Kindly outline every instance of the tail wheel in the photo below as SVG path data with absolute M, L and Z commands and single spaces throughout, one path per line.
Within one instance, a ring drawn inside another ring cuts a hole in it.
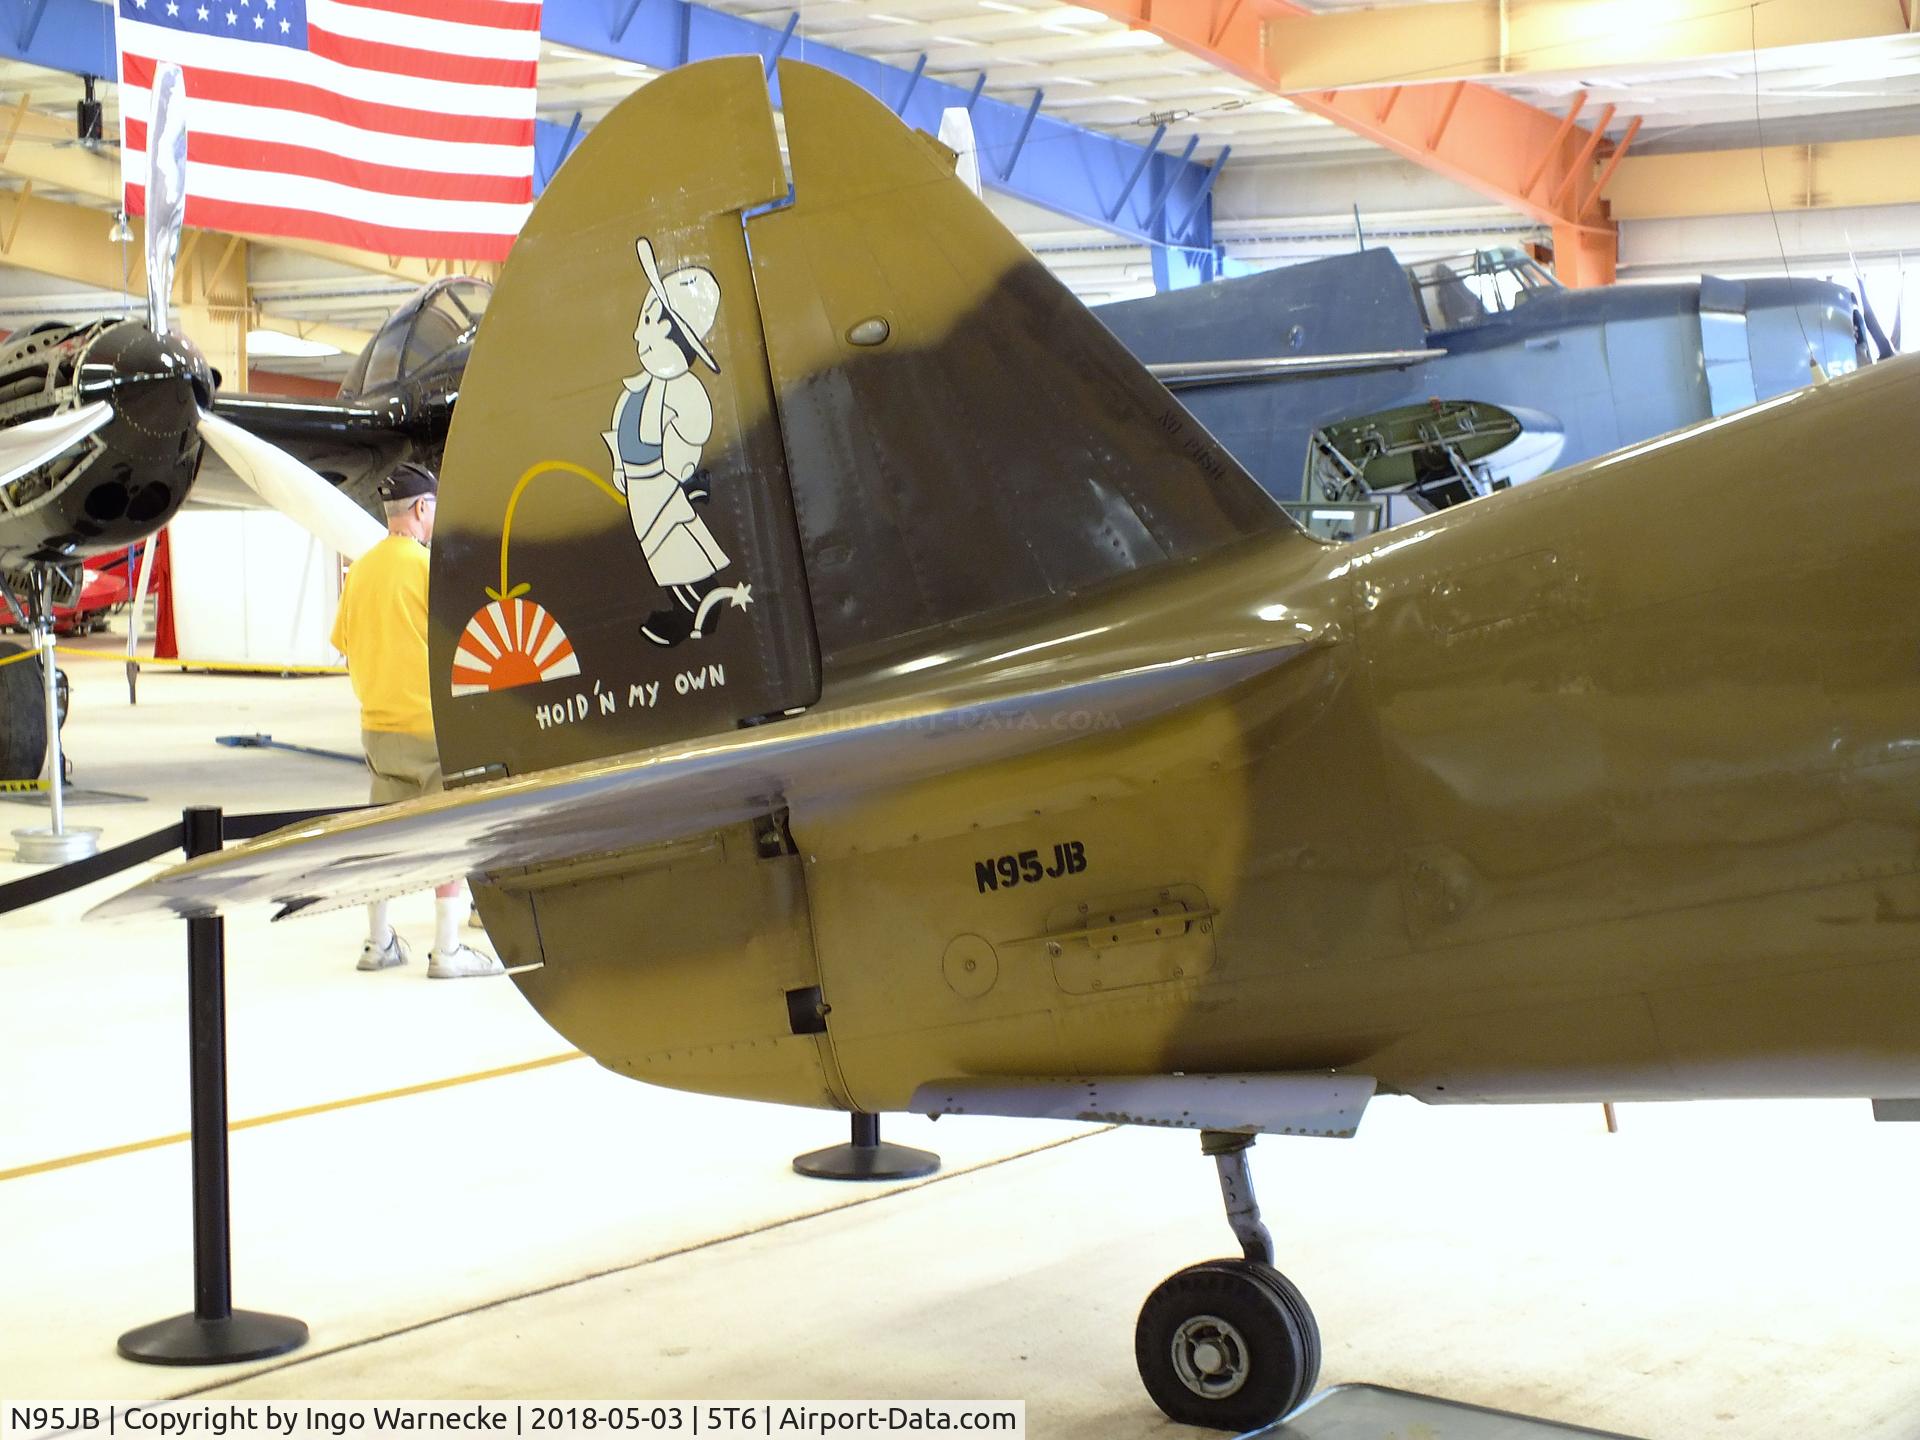
M 0 780 L 26 780 L 38 777 L 45 762 L 47 743 L 44 700 L 39 664 L 33 660 L 0 666 Z M 24 647 L 0 640 L 0 661 L 23 652 Z
M 1223 1260 L 1193 1266 L 1166 1279 L 1147 1299 L 1136 1326 L 1136 1361 L 1146 1389 L 1163 1411 L 1176 1422 L 1240 1433 L 1282 1419 L 1311 1393 L 1318 1376 L 1322 1348 L 1317 1327 L 1307 1303 L 1290 1281 L 1270 1266 L 1253 1261 Z

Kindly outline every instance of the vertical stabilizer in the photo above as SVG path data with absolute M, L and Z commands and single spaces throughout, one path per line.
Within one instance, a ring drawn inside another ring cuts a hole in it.
M 759 62 L 739 57 L 677 71 L 652 82 L 595 128 L 550 184 L 515 245 L 464 379 L 444 462 L 431 591 L 436 726 L 447 773 L 492 765 L 514 774 L 709 733 L 813 703 L 820 690 L 818 663 L 741 212 L 784 198 L 787 187 Z
M 604 120 L 548 187 L 514 249 L 467 371 L 446 454 L 431 591 L 436 720 L 447 772 L 499 766 L 512 775 L 786 717 L 903 635 L 999 616 L 1151 566 L 1187 559 L 1290 523 L 1226 454 L 955 176 L 950 155 L 851 84 L 806 65 L 780 67 L 791 173 L 784 167 L 759 62 L 739 57 L 688 67 L 651 82 Z

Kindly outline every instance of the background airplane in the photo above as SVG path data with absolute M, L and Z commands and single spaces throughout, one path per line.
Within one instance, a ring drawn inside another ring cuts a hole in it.
M 1097 308 L 1095 313 L 1135 354 L 1174 375 L 1184 405 L 1298 518 L 1323 534 L 1353 534 L 1497 489 L 1808 385 L 1815 360 L 1830 377 L 1869 362 L 1869 323 L 1853 292 L 1832 282 L 1794 277 L 1629 284 L 1571 291 L 1519 250 L 1505 249 L 1403 267 L 1387 249 L 1374 249 Z M 1406 357 L 1353 373 L 1327 373 L 1314 363 L 1339 350 Z
M 0 588 L 7 619 L 26 625 L 43 585 L 50 614 L 70 608 L 81 590 L 84 559 L 120 551 L 159 529 L 183 507 L 279 507 L 349 556 L 381 533 L 373 488 L 401 460 L 438 465 L 469 351 L 491 292 L 485 281 L 451 276 L 423 287 L 394 311 L 359 357 L 335 398 L 303 399 L 225 393 L 195 346 L 154 319 L 109 317 L 79 326 L 45 325 L 13 337 L 0 351 Z M 40 772 L 47 736 L 38 690 L 22 689 L 16 676 L 0 689 L 0 778 L 28 778 Z M 18 651 L 0 641 L 0 656 Z
M 465 356 L 488 292 L 476 282 L 448 281 L 426 287 L 387 322 L 336 399 L 321 403 L 217 395 L 218 378 L 192 341 L 171 331 L 167 305 L 183 217 L 186 144 L 180 71 L 165 65 L 156 70 L 146 251 L 147 317 L 108 317 L 78 326 L 46 324 L 11 338 L 0 351 L 0 602 L 38 637 L 37 698 L 21 680 L 32 669 L 16 646 L 0 642 L 0 779 L 37 775 L 51 746 L 58 776 L 59 710 L 53 648 L 55 616 L 81 599 L 87 558 L 122 550 L 156 532 L 187 503 L 273 505 L 350 559 L 377 541 L 385 528 L 372 519 L 371 487 L 398 459 L 439 456 Z M 58 784 L 51 791 L 52 824 L 46 832 L 15 832 L 44 859 L 67 858 Z
M 594 130 L 538 202 L 493 299 L 449 439 L 429 594 L 433 703 L 447 794 L 305 826 L 178 866 L 101 907 L 103 915 L 209 914 L 269 902 L 284 916 L 469 876 L 515 985 L 556 1029 L 613 1072 L 698 1092 L 826 1108 L 1071 1118 L 1198 1129 L 1242 1253 L 1169 1276 L 1139 1311 L 1134 1356 L 1152 1398 L 1175 1420 L 1246 1431 L 1293 1408 L 1314 1386 L 1321 1339 L 1258 1214 L 1245 1156 L 1254 1134 L 1349 1136 L 1377 1091 L 1442 1103 L 1920 1094 L 1920 757 L 1911 741 L 1920 703 L 1920 509 L 1904 504 L 1920 433 L 1913 357 L 1810 387 L 1392 532 L 1338 545 L 1307 535 L 883 104 L 823 70 L 783 61 L 784 160 L 759 56 L 689 65 L 648 84 Z M 654 624 L 691 589 L 704 612 L 669 646 Z
M 298 399 L 266 395 L 214 394 L 213 413 L 296 458 L 373 514 L 375 486 L 401 461 L 419 462 L 437 470 L 471 347 L 492 292 L 485 280 L 456 276 L 437 279 L 420 288 L 391 314 L 358 357 L 334 397 Z M 258 500 L 217 454 L 205 463 L 198 497 L 217 503 L 258 504 Z

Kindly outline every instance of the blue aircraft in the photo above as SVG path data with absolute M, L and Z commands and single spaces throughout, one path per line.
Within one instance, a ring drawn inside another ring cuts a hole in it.
M 1571 291 L 1519 249 L 1504 249 L 1410 266 L 1379 248 L 1102 307 L 1096 313 L 1283 504 L 1314 531 L 1344 539 L 1756 403 L 1868 362 L 1870 321 L 1845 285 L 1799 278 L 1644 283 Z

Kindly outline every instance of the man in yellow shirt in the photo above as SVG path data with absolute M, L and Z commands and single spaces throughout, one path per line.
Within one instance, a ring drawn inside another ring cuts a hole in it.
M 371 775 L 371 802 L 392 803 L 439 791 L 442 783 L 430 702 L 427 634 L 429 550 L 437 504 L 437 477 L 423 466 L 404 462 L 379 486 L 390 534 L 350 566 L 330 642 L 347 658 L 351 681 L 360 706 L 363 748 Z M 436 889 L 436 940 L 429 956 L 429 977 L 451 978 L 504 973 L 498 958 L 459 942 L 458 925 L 468 908 L 460 881 Z M 409 949 L 390 924 L 387 901 L 369 905 L 369 933 L 356 968 L 367 972 L 406 964 Z

